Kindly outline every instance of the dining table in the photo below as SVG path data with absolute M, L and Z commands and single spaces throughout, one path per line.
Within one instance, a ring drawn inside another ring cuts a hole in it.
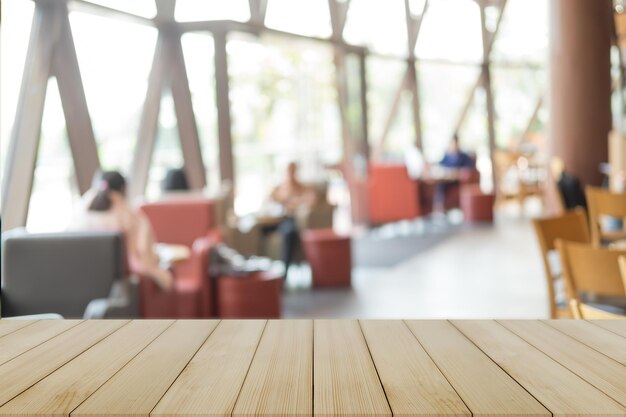
M 138 320 L 1 320 L 0 325 L 0 415 L 21 416 L 376 416 L 626 416 L 626 320 L 589 321 L 559 320 Z

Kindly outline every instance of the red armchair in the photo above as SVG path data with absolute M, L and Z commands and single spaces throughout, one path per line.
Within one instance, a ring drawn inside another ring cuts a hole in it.
M 206 199 L 195 199 L 183 200 L 175 200 L 144 204 L 140 208 L 152 225 L 157 241 L 161 243 L 184 245 L 191 248 L 192 254 L 190 259 L 174 266 L 175 285 L 173 289 L 167 292 L 160 289 L 149 279 L 141 279 L 141 310 L 143 318 L 186 318 L 209 317 L 215 314 L 211 284 L 208 276 L 209 262 L 209 253 L 212 245 L 221 240 L 218 232 L 214 230 L 213 202 Z
M 206 236 L 209 231 L 215 227 L 215 205 L 213 201 L 207 199 L 195 198 L 187 199 L 175 199 L 143 204 L 140 208 L 143 213 L 148 217 L 152 226 L 158 242 L 164 243 L 184 245 L 191 248 L 197 238 Z
M 397 221 L 414 219 L 422 214 L 419 190 L 419 184 L 411 179 L 404 164 L 373 164 L 369 166 L 368 188 L 369 210 L 369 219 L 371 224 L 382 224 Z

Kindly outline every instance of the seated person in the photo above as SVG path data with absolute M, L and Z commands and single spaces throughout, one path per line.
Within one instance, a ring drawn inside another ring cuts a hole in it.
M 84 195 L 82 208 L 74 217 L 69 227 L 72 231 L 116 231 L 124 234 L 130 268 L 131 272 L 150 277 L 164 290 L 170 289 L 173 284 L 173 276 L 169 270 L 161 268 L 158 257 L 154 250 L 155 240 L 151 226 L 146 218 L 140 213 L 132 208 L 125 197 L 126 181 L 120 173 L 115 171 L 109 171 L 96 174 L 92 188 Z
M 282 236 L 283 240 L 282 258 L 285 266 L 285 276 L 292 261 L 294 253 L 298 243 L 298 233 L 297 226 L 294 215 L 298 209 L 305 207 L 312 207 L 316 202 L 316 193 L 312 188 L 305 185 L 300 182 L 297 177 L 297 172 L 298 166 L 293 162 L 288 165 L 285 179 L 282 183 L 275 187 L 270 196 L 271 201 L 278 204 L 282 207 L 284 215 L 280 221 L 274 224 L 264 225 L 261 230 L 264 237 L 277 230 Z
M 465 169 L 475 169 L 475 159 L 467 153 L 461 150 L 459 144 L 459 138 L 455 133 L 448 149 L 439 163 L 439 166 L 445 169 L 457 171 Z M 434 206 L 435 210 L 441 213 L 445 212 L 445 203 L 446 193 L 449 187 L 455 184 L 439 183 L 436 188 Z
M 189 191 L 189 187 L 186 175 L 184 168 L 174 168 L 167 171 L 161 185 L 162 190 L 164 193 L 184 191 Z
M 459 142 L 459 137 L 455 134 L 451 143 L 448 149 L 439 164 L 441 166 L 448 169 L 475 169 L 475 162 L 474 158 L 460 149 Z

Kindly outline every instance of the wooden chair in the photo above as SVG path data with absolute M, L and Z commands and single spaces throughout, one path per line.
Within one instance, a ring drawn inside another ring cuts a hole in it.
M 626 316 L 605 311 L 580 302 L 577 300 L 571 299 L 570 304 L 572 314 L 574 319 L 594 320 L 617 319 L 626 319 Z
M 587 219 L 585 211 L 581 209 L 577 209 L 555 217 L 533 220 L 536 235 L 540 246 L 548 290 L 549 297 L 551 318 L 570 318 L 571 314 L 567 305 L 557 305 L 554 284 L 562 278 L 560 271 L 554 271 L 550 263 L 550 253 L 556 250 L 555 241 L 558 239 L 582 243 L 589 243 L 590 241 Z
M 603 231 L 601 222 L 604 215 L 622 219 L 626 219 L 626 193 L 615 193 L 596 187 L 587 187 L 585 191 L 588 206 L 590 226 L 592 242 L 595 246 L 600 246 L 617 240 L 626 239 L 626 230 L 612 231 Z
M 626 256 L 626 250 L 614 250 L 596 247 L 585 244 L 570 242 L 560 239 L 556 241 L 556 246 L 561 256 L 566 290 L 569 300 L 581 301 L 582 294 L 586 301 L 592 300 L 599 303 L 612 304 L 619 299 L 619 304 L 626 299 L 626 283 L 622 277 L 618 260 L 620 256 Z

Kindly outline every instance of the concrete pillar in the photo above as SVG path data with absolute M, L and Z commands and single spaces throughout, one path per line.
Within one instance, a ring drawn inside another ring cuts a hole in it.
M 552 154 L 564 161 L 566 171 L 579 177 L 584 185 L 599 185 L 602 178 L 598 168 L 600 163 L 608 161 L 608 134 L 612 126 L 611 109 L 611 81 L 610 68 L 611 26 L 612 12 L 610 0 L 550 0 L 550 114 L 552 149 Z

